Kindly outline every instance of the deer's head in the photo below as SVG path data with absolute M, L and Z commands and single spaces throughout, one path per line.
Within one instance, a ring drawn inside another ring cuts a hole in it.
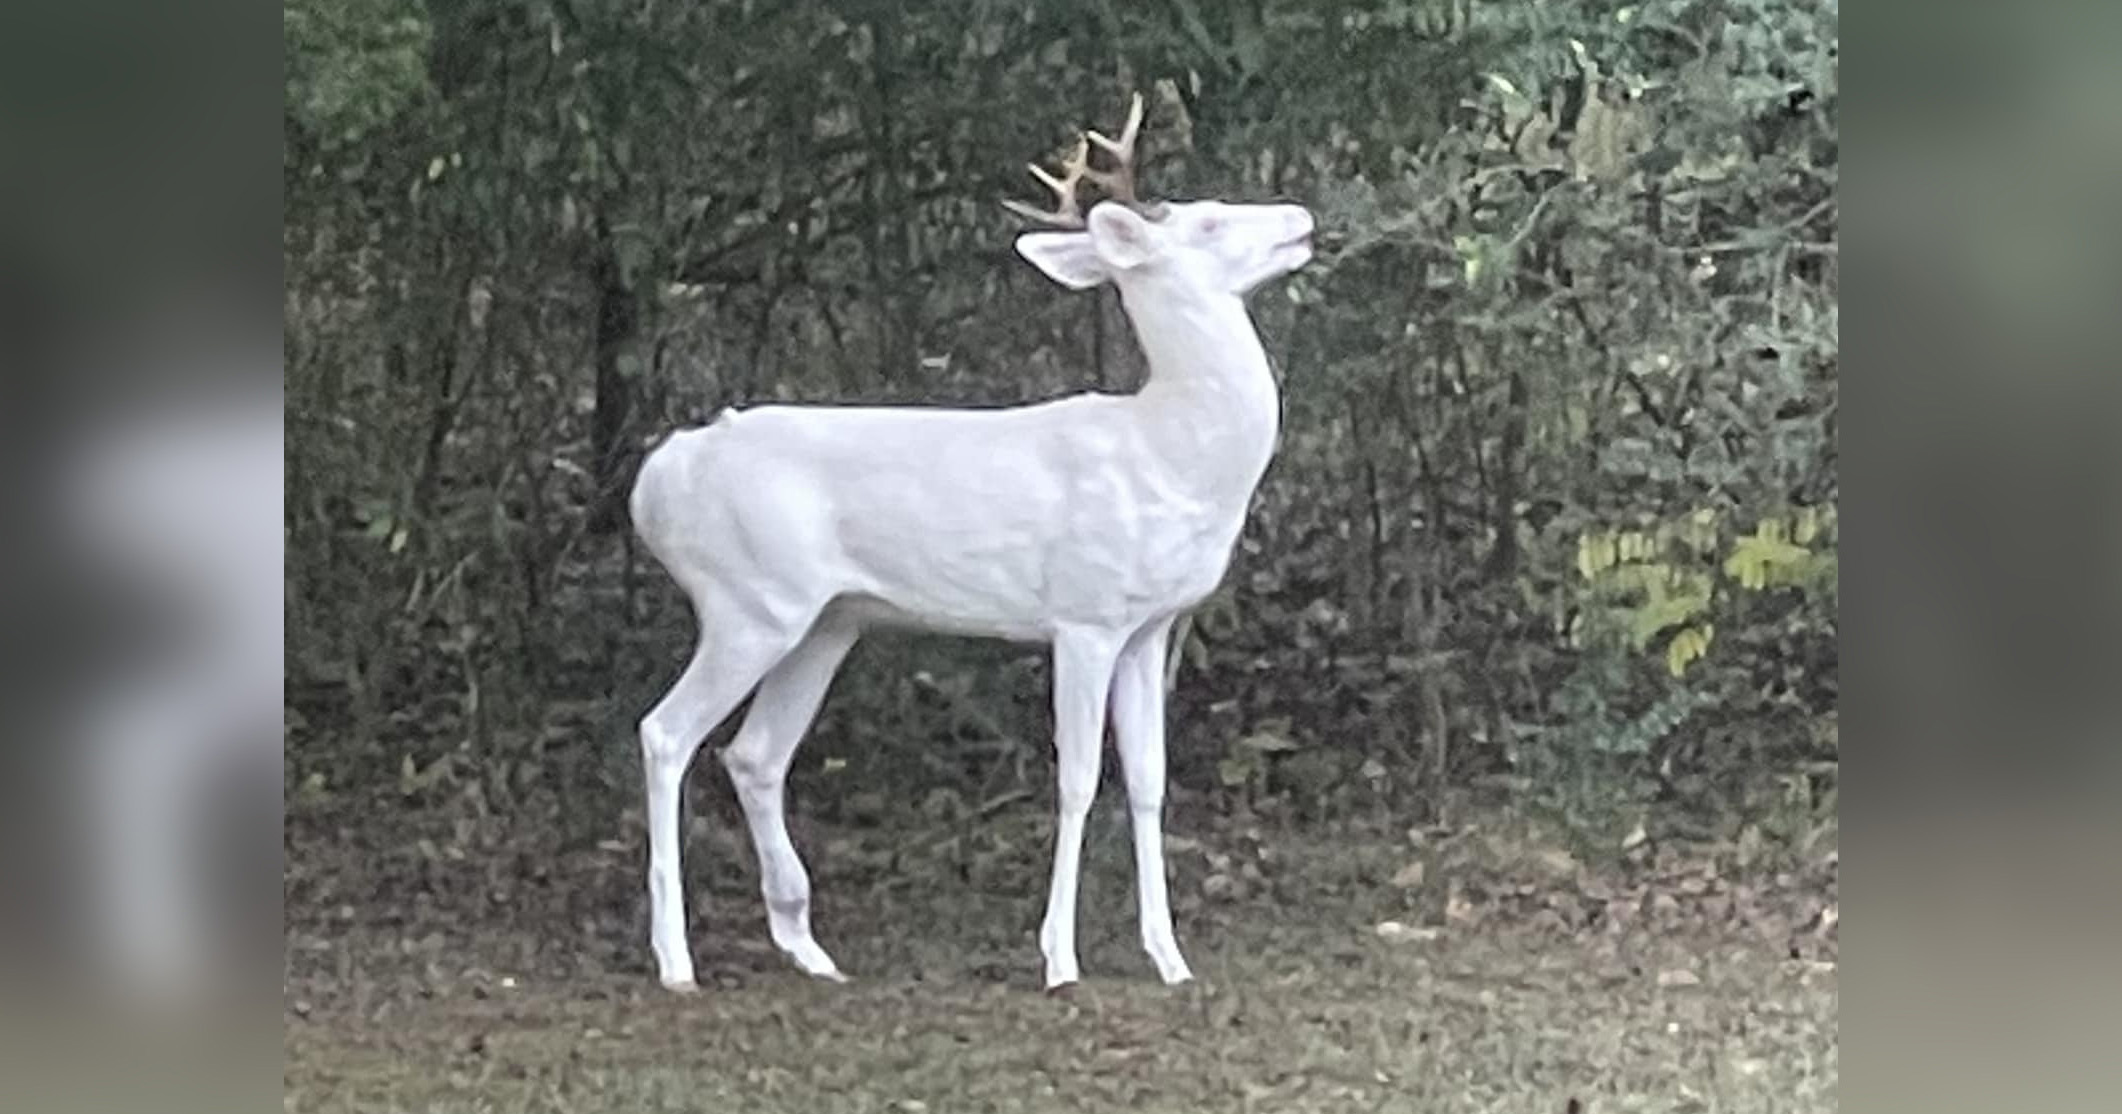
M 1013 211 L 1059 230 L 1026 233 L 1016 240 L 1017 252 L 1057 282 L 1076 290 L 1110 281 L 1123 286 L 1175 286 L 1201 292 L 1241 297 L 1266 281 L 1290 273 L 1310 261 L 1313 217 L 1302 205 L 1211 201 L 1145 202 L 1137 198 L 1134 183 L 1134 147 L 1142 118 L 1142 98 L 1135 96 L 1125 129 L 1118 141 L 1087 131 L 1056 178 L 1034 164 L 1031 172 L 1059 197 L 1056 209 L 1044 212 L 1016 202 L 1005 202 Z M 1086 178 L 1110 194 L 1083 215 L 1075 191 Z M 1116 164 L 1113 170 L 1097 170 L 1088 165 L 1092 143 L 1111 156 Z

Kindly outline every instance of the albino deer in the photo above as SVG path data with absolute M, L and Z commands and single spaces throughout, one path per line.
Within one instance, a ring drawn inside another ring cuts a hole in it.
M 1114 282 L 1149 363 L 1148 383 L 1134 395 L 1085 394 L 1011 409 L 770 406 L 723 413 L 708 427 L 677 432 L 646 458 L 630 500 L 637 533 L 693 603 L 700 641 L 683 674 L 641 723 L 650 855 L 651 943 L 665 987 L 693 990 L 680 865 L 679 804 L 684 773 L 705 735 L 757 685 L 755 702 L 724 754 L 757 851 L 772 940 L 807 974 L 845 978 L 811 933 L 808 876 L 784 826 L 784 776 L 840 662 L 870 622 L 1051 644 L 1059 815 L 1048 905 L 1039 937 L 1049 989 L 1077 981 L 1076 902 L 1082 835 L 1099 776 L 1104 727 L 1110 714 L 1132 815 L 1142 941 L 1162 980 L 1175 985 L 1192 977 L 1173 935 L 1160 830 L 1165 777 L 1164 666 L 1172 621 L 1216 589 L 1276 440 L 1280 397 L 1243 296 L 1309 261 L 1312 216 L 1291 204 L 1146 203 L 1135 198 L 1133 149 L 1143 113 L 1138 94 L 1119 140 L 1087 132 L 1057 179 L 1031 168 L 1060 199 L 1053 212 L 1010 206 L 1059 229 L 1022 234 L 1014 246 L 1024 258 L 1070 290 Z M 1110 195 L 1083 214 L 1075 190 L 1086 176 Z M 1111 171 L 1089 167 L 1091 141 L 1113 158 Z

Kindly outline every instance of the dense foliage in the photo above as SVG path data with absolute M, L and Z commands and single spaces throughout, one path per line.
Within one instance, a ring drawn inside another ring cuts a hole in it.
M 290 803 L 373 791 L 599 831 L 636 790 L 631 724 L 680 665 L 692 628 L 681 598 L 625 541 L 623 494 L 643 447 L 676 424 L 754 399 L 992 403 L 1131 386 L 1141 366 L 1112 297 L 1064 294 L 1013 258 L 1003 197 L 1036 195 L 1022 162 L 1047 157 L 1082 125 L 1113 127 L 1129 90 L 1150 93 L 1145 182 L 1172 195 L 1301 198 L 1322 218 L 1321 259 L 1255 304 L 1285 381 L 1285 434 L 1227 585 L 1193 623 L 1175 715 L 1174 774 L 1234 808 L 1386 808 L 1415 819 L 1475 792 L 1558 814 L 1592 835 L 1707 818 L 1803 835 L 1832 804 L 1836 750 L 1837 6 L 1833 0 L 1241 0 L 1237 3 L 519 0 L 288 0 L 286 114 Z M 1035 659 L 1009 648 L 890 636 L 864 644 L 826 711 L 808 775 L 817 809 L 856 810 L 889 779 L 971 803 L 1045 772 L 1043 690 Z

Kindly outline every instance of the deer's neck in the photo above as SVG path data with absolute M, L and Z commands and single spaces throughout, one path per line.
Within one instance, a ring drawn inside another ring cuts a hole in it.
M 1264 348 L 1244 304 L 1237 296 L 1122 289 L 1123 302 L 1149 366 L 1148 381 L 1135 400 L 1156 449 L 1179 477 L 1206 497 L 1235 500 L 1241 514 L 1273 452 L 1280 415 L 1280 400 Z

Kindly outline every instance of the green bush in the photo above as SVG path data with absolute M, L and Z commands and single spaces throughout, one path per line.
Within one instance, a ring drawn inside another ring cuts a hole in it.
M 1391 2 L 1012 6 L 957 0 L 906 13 L 755 4 L 367 6 L 360 20 L 299 6 L 288 11 L 289 659 L 296 737 L 290 784 L 393 782 L 470 748 L 528 795 L 563 766 L 619 797 L 634 792 L 622 738 L 681 660 L 691 624 L 675 591 L 606 527 L 640 446 L 682 420 L 763 398 L 986 403 L 1132 385 L 1141 366 L 1110 297 L 1062 297 L 1012 259 L 998 199 L 1023 187 L 1013 168 L 1142 88 L 1152 95 L 1146 178 L 1171 193 L 1301 197 L 1321 215 L 1319 260 L 1255 306 L 1286 379 L 1284 437 L 1228 584 L 1182 646 L 1191 673 L 1176 707 L 1175 769 L 1239 808 L 1357 792 L 1413 813 L 1494 785 L 1599 832 L 1670 804 L 1737 819 L 1832 775 L 1836 690 L 1837 6 L 1830 2 Z M 901 640 L 859 660 L 819 730 L 880 749 L 864 778 L 934 779 L 938 736 L 1012 755 L 1010 777 L 1043 777 L 1043 687 L 1026 658 Z M 549 746 L 560 705 L 597 756 Z M 995 762 L 969 758 L 954 776 L 991 780 Z

